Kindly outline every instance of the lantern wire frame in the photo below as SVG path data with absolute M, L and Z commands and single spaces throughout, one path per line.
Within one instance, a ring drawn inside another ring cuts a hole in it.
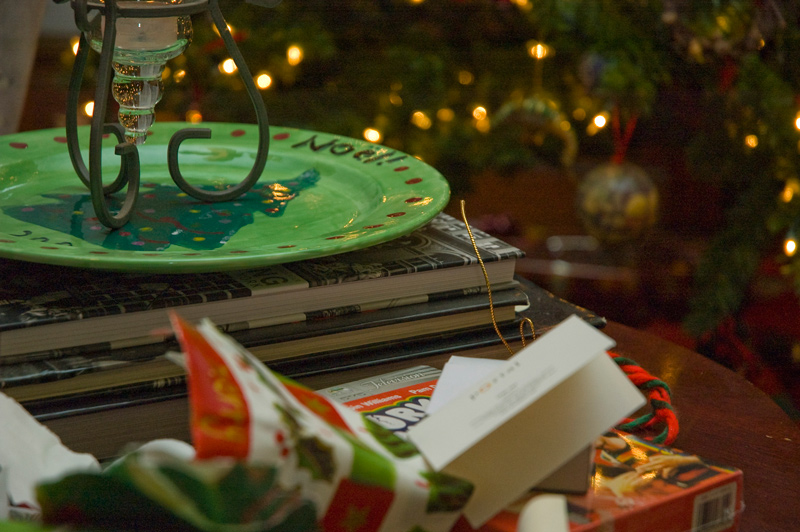
M 138 195 L 140 176 L 138 147 L 124 140 L 124 128 L 118 123 L 104 123 L 113 71 L 112 63 L 116 39 L 116 22 L 119 17 L 142 18 L 189 16 L 208 11 L 213 22 L 239 72 L 256 114 L 258 130 L 258 146 L 254 163 L 246 177 L 238 184 L 221 190 L 209 191 L 189 184 L 179 167 L 179 147 L 187 139 L 211 139 L 211 130 L 207 128 L 183 128 L 172 135 L 167 148 L 167 162 L 170 175 L 182 191 L 198 200 L 212 202 L 229 201 L 245 193 L 253 187 L 264 171 L 269 151 L 269 124 L 267 110 L 243 57 L 231 35 L 217 0 L 184 0 L 177 4 L 159 4 L 129 0 L 53 0 L 57 3 L 70 2 L 80 34 L 80 40 L 70 80 L 66 114 L 66 132 L 69 155 L 77 175 L 90 190 L 92 203 L 98 219 L 102 224 L 112 229 L 117 229 L 125 225 L 133 214 Z M 78 100 L 90 47 L 87 37 L 90 27 L 90 14 L 94 11 L 105 17 L 105 28 L 96 79 L 95 106 L 91 122 L 89 142 L 89 164 L 87 168 L 80 150 L 78 138 Z M 121 157 L 120 171 L 112 183 L 103 185 L 101 144 L 104 134 L 114 134 L 119 142 L 115 148 L 115 154 Z M 106 204 L 106 197 L 121 190 L 127 184 L 128 188 L 121 207 L 114 215 Z M 253 2 L 270 8 L 281 1 L 253 0 Z

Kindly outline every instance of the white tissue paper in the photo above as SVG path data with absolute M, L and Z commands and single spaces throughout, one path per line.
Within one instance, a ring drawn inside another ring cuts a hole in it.
M 1 466 L 0 467 L 0 520 L 8 519 L 9 515 L 9 503 L 7 493 L 8 493 L 7 484 L 7 469 Z
M 4 394 L 0 392 L 0 418 L 2 422 L 0 433 L 0 465 L 6 478 L 6 489 L 0 492 L 0 498 L 5 499 L 3 494 L 7 493 L 12 504 L 18 506 L 24 505 L 38 509 L 35 493 L 35 486 L 42 482 L 60 478 L 67 473 L 75 471 L 100 470 L 100 466 L 95 457 L 89 454 L 75 453 L 63 445 L 58 437 L 34 418 L 18 403 Z
M 520 513 L 517 528 L 517 532 L 569 532 L 569 526 L 567 504 L 567 500 L 564 495 L 556 494 L 540 494 L 527 502 Z

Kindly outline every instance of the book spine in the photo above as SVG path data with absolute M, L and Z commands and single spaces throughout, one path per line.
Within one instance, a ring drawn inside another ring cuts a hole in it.
M 410 234 L 389 242 L 356 251 L 284 265 L 289 269 L 306 280 L 311 287 L 321 286 L 403 275 L 426 271 L 477 264 L 478 260 L 466 227 L 463 223 L 445 214 L 440 214 L 426 226 Z M 525 255 L 521 250 L 481 231 L 473 231 L 481 257 L 485 263 L 519 258 Z
M 251 289 L 227 273 L 218 273 L 198 275 L 150 276 L 135 274 L 110 275 L 86 270 L 59 268 L 47 265 L 37 265 L 36 275 L 31 275 L 14 261 L 1 261 L 0 266 L 0 276 L 12 281 L 0 290 L 0 337 L 3 331 L 106 316 L 141 312 L 155 309 L 202 303 L 226 299 L 245 298 L 252 295 Z
M 162 379 L 112 388 L 108 388 L 93 393 L 74 396 L 43 399 L 22 403 L 23 407 L 40 422 L 54 419 L 123 407 L 127 407 L 171 399 L 186 397 L 187 393 L 186 380 L 184 376 L 170 379 Z
M 85 358 L 90 359 L 102 359 L 107 358 L 113 353 L 115 359 L 137 361 L 153 357 L 163 353 L 163 344 L 168 341 L 167 335 L 153 335 L 110 342 L 103 342 L 65 348 L 40 351 L 18 355 L 9 355 L 0 357 L 0 375 L 3 375 L 3 367 L 30 363 L 32 368 L 36 362 L 47 362 L 57 360 L 66 360 Z
M 0 366 L 0 389 L 29 385 L 66 379 L 93 372 L 115 368 L 130 363 L 125 361 L 94 359 L 83 357 L 70 357 L 65 359 L 47 360 L 3 366 Z
M 375 366 L 390 362 L 407 362 L 437 356 L 448 356 L 460 352 L 485 348 L 505 349 L 495 329 L 490 325 L 479 329 L 472 329 L 467 333 L 462 330 L 444 333 L 405 341 L 377 343 L 355 348 L 349 348 L 290 359 L 272 361 L 268 363 L 270 369 L 292 378 L 304 378 L 328 373 Z M 511 343 L 518 342 L 520 338 L 520 319 L 497 325 L 505 340 Z

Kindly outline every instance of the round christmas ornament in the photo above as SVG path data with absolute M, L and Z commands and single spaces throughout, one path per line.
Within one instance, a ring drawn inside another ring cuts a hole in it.
M 587 231 L 593 236 L 606 243 L 620 243 L 636 239 L 641 236 L 656 223 L 659 198 L 657 189 L 648 175 L 641 167 L 628 162 L 620 163 L 611 162 L 599 165 L 586 174 L 578 188 L 577 199 L 577 207 L 578 213 Z
M 573 129 L 561 127 L 569 123 L 566 116 L 561 112 L 553 101 L 548 99 L 532 96 L 521 101 L 508 103 L 502 106 L 496 114 L 494 119 L 497 124 L 514 131 L 518 131 L 520 135 L 519 140 L 522 145 L 529 146 L 541 146 L 546 136 L 550 135 L 559 139 L 562 143 L 560 162 L 566 168 L 570 168 L 574 163 L 578 150 L 578 139 Z

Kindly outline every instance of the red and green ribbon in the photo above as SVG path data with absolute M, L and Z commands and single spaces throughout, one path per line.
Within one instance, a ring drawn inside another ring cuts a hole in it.
M 614 361 L 626 374 L 631 381 L 647 398 L 651 411 L 641 416 L 626 418 L 615 427 L 619 430 L 632 433 L 644 432 L 643 438 L 655 443 L 668 445 L 672 444 L 678 435 L 679 429 L 678 419 L 672 404 L 670 388 L 666 383 L 649 373 L 634 361 L 609 351 L 608 353 Z

